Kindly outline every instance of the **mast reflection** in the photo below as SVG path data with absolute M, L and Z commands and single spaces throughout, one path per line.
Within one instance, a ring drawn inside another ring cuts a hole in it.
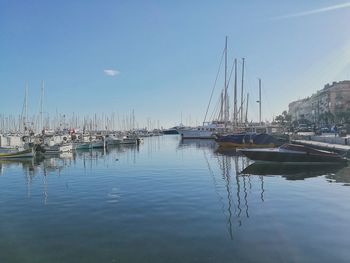
M 245 219 L 249 219 L 250 215 L 249 210 L 249 199 L 251 192 L 253 186 L 249 175 L 245 176 L 240 174 L 241 169 L 249 164 L 249 160 L 230 150 L 229 154 L 215 151 L 204 151 L 204 157 L 210 174 L 213 180 L 216 194 L 218 195 L 220 203 L 221 203 L 222 211 L 226 219 L 227 228 L 230 239 L 233 240 L 234 236 L 234 225 L 241 227 Z M 216 160 L 213 164 L 211 160 Z
M 81 150 L 74 152 L 57 154 L 55 155 L 39 155 L 33 158 L 29 158 L 5 160 L 0 160 L 0 176 L 5 175 L 10 168 L 17 167 L 23 171 L 25 185 L 26 185 L 27 198 L 31 198 L 32 194 L 32 184 L 35 177 L 39 177 L 41 182 L 43 203 L 47 204 L 49 197 L 49 182 L 51 176 L 60 176 L 63 170 L 71 167 L 75 168 L 76 167 L 81 168 L 82 166 L 86 174 L 88 170 L 92 171 L 97 166 L 101 165 L 108 166 L 110 162 L 108 162 L 107 158 L 113 158 L 115 161 L 124 156 L 126 161 L 129 162 L 136 163 L 139 148 L 135 145 L 127 145 L 125 146 L 121 146 L 111 147 L 106 150 L 101 149 Z

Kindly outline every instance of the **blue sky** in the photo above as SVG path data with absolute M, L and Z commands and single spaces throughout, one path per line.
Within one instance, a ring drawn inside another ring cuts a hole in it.
M 118 112 L 123 115 L 134 109 L 137 120 L 142 125 L 149 118 L 160 121 L 166 127 L 180 122 L 182 112 L 183 121 L 202 122 L 215 78 L 226 34 L 228 38 L 229 65 L 234 57 L 246 59 L 246 92 L 250 92 L 249 120 L 258 120 L 257 100 L 258 92 L 258 77 L 263 79 L 263 119 L 270 119 L 287 108 L 290 101 L 310 95 L 326 83 L 350 78 L 350 37 L 348 33 L 350 10 L 350 4 L 346 1 L 319 0 L 315 1 L 196 1 L 32 1 L 0 0 L 0 113 L 11 114 L 20 114 L 23 102 L 25 81 L 29 83 L 29 107 L 32 114 L 38 113 L 40 94 L 40 81 L 45 80 L 45 112 L 52 115 L 56 112 L 85 114 Z M 221 77 L 214 96 L 215 103 L 223 84 Z M 115 70 L 117 74 L 113 76 L 106 74 L 105 70 Z

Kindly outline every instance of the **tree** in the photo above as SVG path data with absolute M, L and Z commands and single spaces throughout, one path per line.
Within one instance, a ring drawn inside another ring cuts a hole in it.
M 284 127 L 289 126 L 291 125 L 291 121 L 292 119 L 291 115 L 288 114 L 287 111 L 283 111 L 282 114 L 279 115 L 275 117 L 275 122 L 279 124 L 279 125 Z
M 279 124 L 283 126 L 285 121 L 285 119 L 283 115 L 279 115 L 275 117 L 275 121 Z

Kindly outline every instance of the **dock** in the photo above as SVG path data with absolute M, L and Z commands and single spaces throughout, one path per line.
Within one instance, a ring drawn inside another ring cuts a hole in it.
M 340 154 L 345 155 L 348 157 L 350 157 L 350 145 L 346 145 L 329 143 L 322 142 L 309 140 L 291 140 L 292 143 L 299 144 L 307 146 L 310 146 L 317 149 L 331 151 L 336 152 Z

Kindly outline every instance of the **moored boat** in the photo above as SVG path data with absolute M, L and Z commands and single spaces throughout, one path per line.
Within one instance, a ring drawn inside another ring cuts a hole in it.
M 27 158 L 34 157 L 35 153 L 34 149 L 32 148 L 28 148 L 30 149 L 1 149 L 0 154 L 0 159 L 21 158 Z
M 43 148 L 42 152 L 45 154 L 57 154 L 65 152 L 71 152 L 73 149 L 73 144 L 71 143 L 63 143 L 59 144 L 56 144 L 51 146 L 47 145 L 44 145 Z
M 177 131 L 181 136 L 182 139 L 215 139 L 215 134 L 223 132 L 226 130 L 225 125 L 225 123 L 216 121 L 209 123 L 201 125 L 203 126 L 193 127 L 182 127 L 177 129 Z
M 332 163 L 347 163 L 347 159 L 343 157 L 338 154 L 331 152 L 318 150 L 313 148 L 301 145 L 291 144 L 285 144 L 277 148 L 271 148 L 249 149 L 239 149 L 239 151 L 252 160 L 259 162 L 264 162 L 285 163 L 292 164 L 301 163 L 305 164 L 310 163 L 314 164 L 315 163 L 323 164 Z
M 240 133 L 225 135 L 217 135 L 216 141 L 219 145 L 220 147 L 229 148 L 245 147 L 246 148 L 250 147 L 259 148 L 273 147 L 278 146 L 278 141 L 272 136 L 268 134 L 264 133 L 260 133 L 244 132 L 245 133 Z
M 113 135 L 108 135 L 105 137 L 106 143 L 108 146 L 111 145 L 119 145 L 121 143 L 122 139 L 123 138 L 121 138 L 116 135 L 112 134 Z
M 128 136 L 124 136 L 120 143 L 121 144 L 139 144 L 140 140 L 137 136 L 127 135 Z
M 105 147 L 105 143 L 104 143 L 103 139 L 95 139 L 97 140 L 93 140 L 91 143 L 91 148 L 103 148 Z
M 78 143 L 74 143 L 74 149 L 77 150 L 87 149 L 91 149 L 91 143 L 89 142 L 76 142 Z
M 163 134 L 167 135 L 171 135 L 178 134 L 178 130 L 177 132 L 176 127 L 172 127 L 174 128 L 170 128 L 162 131 L 163 133 Z

